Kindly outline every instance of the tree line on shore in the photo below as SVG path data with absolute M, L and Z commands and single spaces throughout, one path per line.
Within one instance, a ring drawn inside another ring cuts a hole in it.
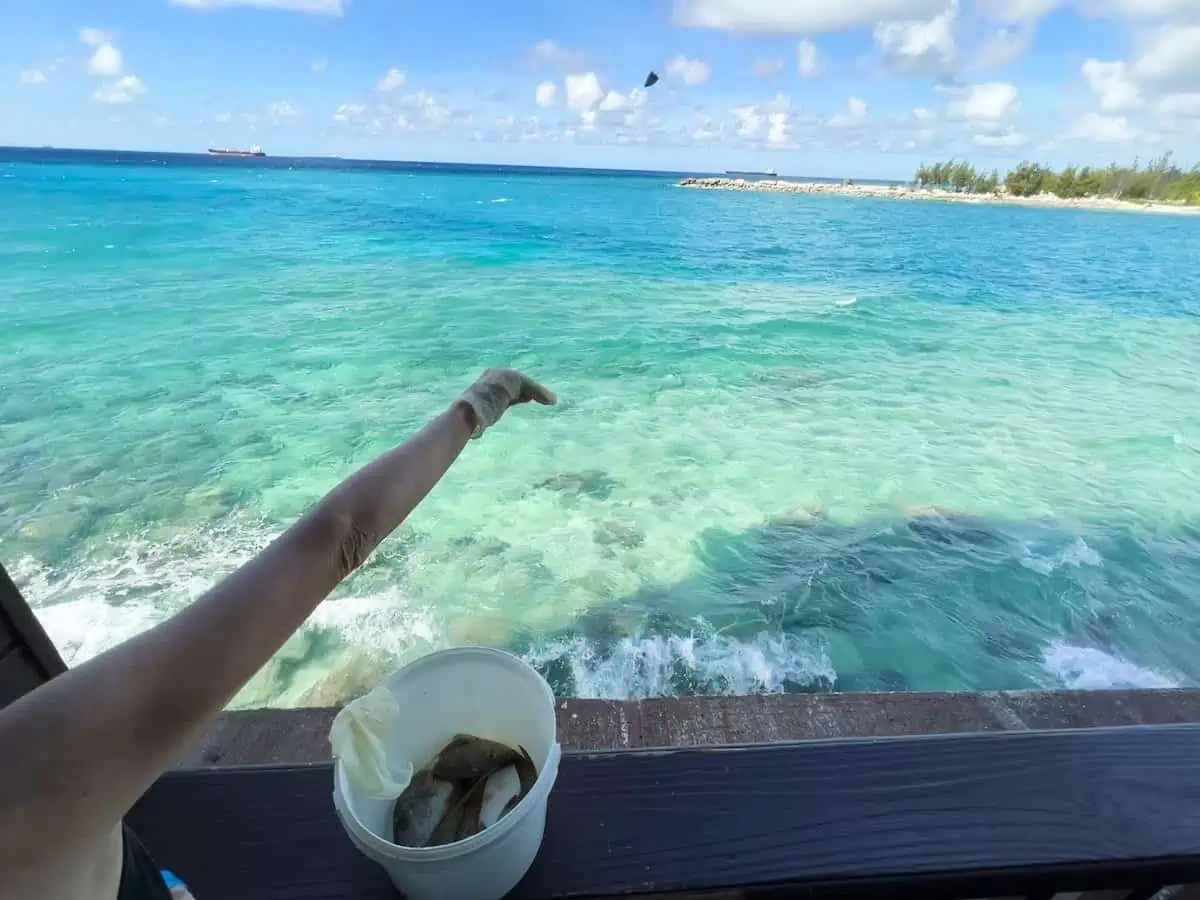
M 1176 165 L 1169 152 L 1143 165 L 1136 158 L 1132 165 L 1123 166 L 1113 163 L 1105 167 L 1067 166 L 1058 172 L 1038 163 L 1023 161 L 1001 178 L 998 170 L 978 170 L 965 161 L 953 160 L 920 166 L 914 179 L 921 187 L 933 187 L 963 193 L 1006 193 L 1024 197 L 1048 193 L 1063 198 L 1106 197 L 1132 201 L 1152 201 L 1200 205 L 1200 163 L 1187 171 Z

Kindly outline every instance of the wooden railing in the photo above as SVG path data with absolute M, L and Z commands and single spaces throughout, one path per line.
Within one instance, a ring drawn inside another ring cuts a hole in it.
M 0 565 L 0 709 L 66 669 L 65 663 L 4 568 Z
M 520 900 L 578 897 L 680 896 L 734 898 L 1058 898 L 1062 900 L 1198 900 L 1192 882 L 1200 882 L 1200 724 L 942 735 L 564 755 L 550 803 L 544 843 L 535 865 L 511 896 Z M 329 764 L 200 769 L 167 773 L 139 802 L 128 819 L 159 861 L 186 879 L 196 896 L 251 900 L 392 900 L 396 895 L 384 873 L 352 847 L 333 814 Z M 0 568 L 0 707 L 64 670 L 63 662 L 8 576 Z

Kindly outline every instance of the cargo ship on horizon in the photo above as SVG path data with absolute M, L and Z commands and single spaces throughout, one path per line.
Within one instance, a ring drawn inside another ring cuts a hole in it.
M 729 177 L 739 177 L 744 178 L 748 177 L 767 178 L 773 178 L 778 177 L 777 171 L 773 169 L 768 169 L 764 171 L 745 171 L 729 170 L 724 173 Z
M 224 156 L 247 157 L 263 157 L 266 155 L 264 150 L 259 145 L 255 144 L 245 149 L 209 148 L 208 153 L 212 155 Z

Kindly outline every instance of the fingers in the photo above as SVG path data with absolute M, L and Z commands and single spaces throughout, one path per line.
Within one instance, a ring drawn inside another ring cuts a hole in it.
M 531 400 L 543 405 L 554 405 L 558 402 L 555 394 L 536 381 L 526 376 L 522 376 L 522 386 L 518 402 L 527 402 Z

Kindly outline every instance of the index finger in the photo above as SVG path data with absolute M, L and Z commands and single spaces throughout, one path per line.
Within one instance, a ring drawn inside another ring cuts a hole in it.
M 554 405 L 558 402 L 555 393 L 546 388 L 532 378 L 524 376 L 519 398 L 520 402 L 528 402 L 532 400 L 543 405 Z

